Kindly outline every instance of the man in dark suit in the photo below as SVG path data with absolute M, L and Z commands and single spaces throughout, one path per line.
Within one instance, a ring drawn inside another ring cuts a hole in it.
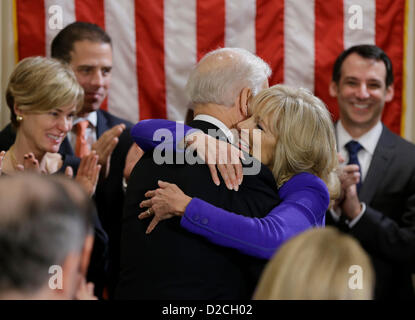
M 77 136 L 78 122 L 87 122 L 86 132 L 84 137 L 87 149 L 96 151 L 99 157 L 99 162 L 102 166 L 100 178 L 95 194 L 95 201 L 99 217 L 104 229 L 108 233 L 111 275 L 110 286 L 111 290 L 118 270 L 119 258 L 119 243 L 122 211 L 124 198 L 123 181 L 123 172 L 127 154 L 132 144 L 132 140 L 130 135 L 131 123 L 99 109 L 107 96 L 111 80 L 112 58 L 112 47 L 111 40 L 107 33 L 98 26 L 93 24 L 82 22 L 75 22 L 62 29 L 53 40 L 51 46 L 51 53 L 52 57 L 68 63 L 71 67 L 85 92 L 85 98 L 83 108 L 74 120 L 73 130 L 68 135 L 62 143 L 59 151 L 64 157 L 64 167 L 70 166 L 76 171 L 80 161 L 80 155 L 75 153 L 78 147 L 79 140 Z M 0 134 L 0 149 L 8 150 L 15 138 L 12 126 L 8 125 Z M 96 285 L 96 289 L 100 291 L 100 285 Z
M 119 245 L 122 211 L 124 198 L 123 183 L 123 172 L 128 151 L 132 144 L 132 140 L 129 133 L 132 126 L 129 122 L 114 116 L 100 108 L 107 96 L 111 80 L 112 60 L 112 47 L 111 40 L 107 33 L 96 25 L 82 22 L 75 22 L 62 30 L 54 39 L 51 46 L 52 57 L 65 61 L 70 65 L 85 92 L 85 102 L 83 108 L 74 121 L 74 130 L 68 134 L 68 138 L 62 145 L 66 155 L 73 157 L 78 143 L 76 134 L 77 124 L 86 120 L 88 124 L 86 130 L 85 139 L 89 149 L 96 150 L 99 157 L 99 161 L 102 166 L 100 179 L 95 194 L 95 201 L 101 222 L 109 237 L 110 271 L 110 282 L 109 287 L 111 296 L 118 271 L 119 257 Z
M 175 218 L 164 221 L 149 235 L 144 234 L 149 222 L 136 219 L 140 212 L 139 205 L 145 198 L 145 192 L 155 188 L 159 179 L 175 183 L 187 194 L 201 198 L 215 205 L 239 214 L 260 217 L 264 216 L 279 203 L 275 181 L 270 170 L 258 163 L 260 171 L 257 175 L 245 175 L 238 192 L 228 190 L 223 182 L 217 187 L 213 182 L 206 164 L 156 164 L 152 152 L 147 152 L 138 162 L 132 172 L 127 189 L 122 228 L 121 247 L 121 265 L 120 280 L 116 292 L 116 299 L 250 299 L 265 261 L 260 261 L 238 253 L 234 250 L 217 246 L 197 235 L 189 233 L 180 227 L 179 220 Z M 237 123 L 247 117 L 247 101 L 260 90 L 268 85 L 269 67 L 259 58 L 245 50 L 228 48 L 214 51 L 204 57 L 190 75 L 187 86 L 187 90 L 195 107 L 195 118 L 189 125 L 212 135 L 212 130 L 219 136 L 232 142 L 234 138 L 229 128 L 234 128 Z
M 336 125 L 338 151 L 348 164 L 344 168 L 341 176 L 344 197 L 335 209 L 328 212 L 326 222 L 334 225 L 357 238 L 365 249 L 371 256 L 376 274 L 375 299 L 414 299 L 414 291 L 410 274 L 414 272 L 415 252 L 415 146 L 393 133 L 380 122 L 384 104 L 392 100 L 394 94 L 392 64 L 387 55 L 379 48 L 373 45 L 358 45 L 350 48 L 342 53 L 335 62 L 330 90 L 330 94 L 338 99 L 340 119 Z

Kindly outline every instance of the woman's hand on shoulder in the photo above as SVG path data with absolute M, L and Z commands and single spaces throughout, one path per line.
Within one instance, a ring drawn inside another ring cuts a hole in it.
M 220 180 L 217 172 L 218 170 L 228 189 L 238 191 L 239 187 L 243 179 L 243 174 L 242 165 L 239 158 L 245 159 L 242 151 L 231 144 L 208 135 L 200 131 L 198 131 L 186 136 L 186 145 L 191 151 L 196 150 L 198 155 L 208 166 L 214 183 L 218 186 L 220 185 Z

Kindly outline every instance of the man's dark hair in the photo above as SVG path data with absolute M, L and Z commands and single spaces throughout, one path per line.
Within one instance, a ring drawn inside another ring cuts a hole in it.
M 92 42 L 103 43 L 107 43 L 111 45 L 111 38 L 102 28 L 95 24 L 84 22 L 75 22 L 70 24 L 60 31 L 53 40 L 51 46 L 51 55 L 52 57 L 63 61 L 70 64 L 71 58 L 70 52 L 74 50 L 74 43 L 78 41 L 88 40 Z
M 332 80 L 338 84 L 341 76 L 341 68 L 344 61 L 350 54 L 355 53 L 362 57 L 366 59 L 372 59 L 378 61 L 383 61 L 385 65 L 386 69 L 386 80 L 385 78 L 386 87 L 388 87 L 393 83 L 394 79 L 393 73 L 392 64 L 390 59 L 384 51 L 378 47 L 374 45 L 356 45 L 342 52 L 337 58 L 333 67 Z

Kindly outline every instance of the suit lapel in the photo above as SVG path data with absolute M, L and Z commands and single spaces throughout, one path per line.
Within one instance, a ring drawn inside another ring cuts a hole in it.
M 369 169 L 365 179 L 360 190 L 359 195 L 360 200 L 369 203 L 371 202 L 375 193 L 377 189 L 380 185 L 387 173 L 389 165 L 395 154 L 394 150 L 396 145 L 395 141 L 396 137 L 383 125 L 383 130 L 373 155 Z
M 96 130 L 97 138 L 98 140 L 102 135 L 108 129 L 107 119 L 106 119 L 102 110 L 98 110 L 97 113 L 97 126 Z
M 62 143 L 59 150 L 59 153 L 65 155 L 65 154 L 70 155 L 75 155 L 72 147 L 67 137 L 66 136 Z

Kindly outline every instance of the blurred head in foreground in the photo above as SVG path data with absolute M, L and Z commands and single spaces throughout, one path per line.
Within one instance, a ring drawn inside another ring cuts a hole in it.
M 11 176 L 1 176 L 0 184 L 0 242 L 0 299 L 73 299 L 81 280 L 85 275 L 89 262 L 89 258 L 93 242 L 92 215 L 93 210 L 89 198 L 75 182 L 65 177 L 42 176 L 25 173 Z
M 254 295 L 254 300 L 363 300 L 372 299 L 374 284 L 374 274 L 369 257 L 356 240 L 349 236 L 331 227 L 310 229 L 309 230 L 287 241 L 277 252 L 267 265 L 262 275 Z

